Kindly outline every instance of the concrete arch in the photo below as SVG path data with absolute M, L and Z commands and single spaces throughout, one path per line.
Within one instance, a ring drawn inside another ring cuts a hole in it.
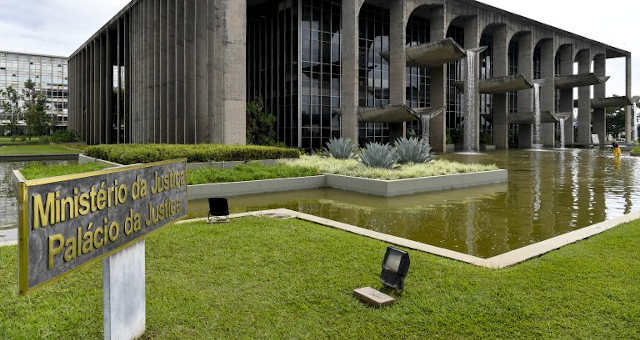
M 524 30 L 526 31 L 509 31 L 507 35 L 507 41 L 510 46 L 513 42 L 518 41 L 523 37 L 527 36 L 531 36 L 532 32 L 528 30 Z
M 561 44 L 556 50 L 555 56 L 558 69 L 560 75 L 568 75 L 573 74 L 573 51 L 574 47 L 573 44 Z
M 575 48 L 574 51 L 573 58 L 574 62 L 577 62 L 580 57 L 585 53 L 591 53 L 591 49 L 589 48 Z
M 503 22 L 492 22 L 484 25 L 479 28 L 480 35 L 478 36 L 482 37 L 482 35 L 488 32 L 492 32 L 498 29 L 505 28 L 507 28 L 507 23 Z
M 444 6 L 444 0 L 408 0 L 406 6 L 407 20 L 418 10 L 425 7 L 430 10 L 435 7 L 440 7 Z

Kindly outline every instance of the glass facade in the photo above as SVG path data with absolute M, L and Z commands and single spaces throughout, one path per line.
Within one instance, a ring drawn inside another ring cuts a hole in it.
M 430 96 L 431 90 L 431 79 L 430 68 L 424 67 L 411 66 L 407 68 L 406 83 L 406 98 L 408 106 L 414 108 L 422 108 L 431 107 L 431 100 Z M 408 22 L 406 32 L 406 42 L 408 46 L 413 46 L 430 43 L 430 21 L 413 15 Z M 421 136 L 421 121 L 407 122 L 407 136 Z
M 464 96 L 464 92 L 456 86 L 456 82 L 461 81 L 464 73 L 462 60 L 447 64 L 447 101 L 446 124 L 446 133 L 454 144 L 462 143 L 464 123 L 463 104 Z M 464 46 L 464 28 L 456 25 L 452 25 L 447 32 L 447 37 L 452 39 L 462 46 Z
M 265 112 L 275 115 L 276 119 L 275 129 L 278 142 L 295 147 L 299 147 L 298 82 L 299 67 L 298 62 L 298 8 L 297 1 L 285 1 L 271 1 L 263 5 L 250 9 L 248 19 L 247 42 L 247 99 L 264 103 Z
M 359 21 L 359 107 L 371 107 L 388 105 L 390 100 L 389 81 L 389 62 L 382 55 L 389 52 L 390 14 L 388 9 L 373 6 L 365 3 L 360 10 Z M 385 143 L 389 142 L 389 128 L 387 123 L 368 123 L 360 122 L 359 127 L 359 143 L 363 145 L 369 142 L 380 142 Z
M 301 85 L 301 103 L 302 131 L 301 148 L 306 149 L 322 149 L 331 138 L 339 138 L 341 133 L 340 103 L 341 85 L 341 5 L 339 1 L 331 0 L 315 0 L 311 1 L 301 1 L 302 7 L 301 34 L 300 38 L 302 62 Z
M 489 94 L 480 94 L 480 141 L 484 144 L 493 144 L 493 118 L 494 114 L 493 107 L 493 95 Z M 480 42 L 480 46 L 486 46 L 487 48 L 480 56 L 480 72 L 479 79 L 491 79 L 493 76 L 493 38 L 491 34 L 485 34 L 482 35 Z
M 519 44 L 518 40 L 514 38 L 509 44 L 508 53 L 508 67 L 509 75 L 517 75 L 519 72 Z M 507 92 L 508 109 L 508 113 L 518 113 L 518 91 Z M 509 138 L 508 136 L 509 147 L 514 148 L 518 147 L 518 141 L 519 137 L 518 128 L 518 124 L 509 124 Z
M 62 57 L 58 57 L 38 55 L 32 55 L 17 53 L 0 51 L 0 89 L 5 89 L 11 86 L 21 94 L 24 87 L 24 83 L 30 80 L 35 83 L 37 90 L 47 97 L 48 108 L 47 112 L 53 119 L 54 125 L 62 127 L 68 125 L 68 72 L 67 59 Z M 0 120 L 9 120 L 2 112 L 0 112 Z M 24 119 L 19 117 L 19 121 Z M 22 126 L 24 122 L 19 123 Z

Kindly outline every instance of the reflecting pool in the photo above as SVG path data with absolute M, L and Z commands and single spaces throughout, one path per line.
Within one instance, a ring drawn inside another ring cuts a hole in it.
M 392 198 L 382 198 L 330 189 L 326 189 L 243 196 L 230 199 L 230 205 L 233 212 L 251 211 L 275 208 L 286 208 L 323 217 L 393 235 L 485 258 L 500 254 L 574 230 L 628 213 L 633 209 L 640 209 L 640 158 L 624 156 L 617 162 L 608 150 L 565 150 L 515 151 L 501 151 L 478 155 L 447 155 L 440 158 L 470 163 L 492 163 L 509 171 L 509 184 Z M 206 216 L 208 210 L 206 200 L 189 202 L 190 217 Z

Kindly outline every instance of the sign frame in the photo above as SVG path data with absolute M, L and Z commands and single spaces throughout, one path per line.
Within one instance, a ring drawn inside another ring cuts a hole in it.
M 29 203 L 28 190 L 30 187 L 112 174 L 134 170 L 138 170 L 160 166 L 183 163 L 185 168 L 185 177 L 188 171 L 187 162 L 187 158 L 182 158 L 149 163 L 144 163 L 115 167 L 89 172 L 44 178 L 32 180 L 19 180 L 17 184 L 17 195 L 19 212 L 18 217 L 18 287 L 19 295 L 24 296 L 29 293 L 36 291 L 48 284 L 56 281 L 87 266 L 117 253 L 143 240 L 149 235 L 172 224 L 177 221 L 183 219 L 185 215 L 180 216 L 161 225 L 142 235 L 86 261 L 60 274 L 29 287 Z M 187 184 L 185 179 L 185 200 L 186 196 Z

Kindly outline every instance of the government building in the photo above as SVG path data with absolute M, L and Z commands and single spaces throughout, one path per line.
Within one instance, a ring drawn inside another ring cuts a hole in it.
M 471 0 L 133 0 L 72 54 L 69 60 L 70 102 L 70 125 L 88 144 L 115 143 L 207 143 L 244 144 L 246 140 L 246 103 L 261 99 L 267 112 L 276 116 L 277 141 L 307 150 L 322 148 L 331 137 L 348 137 L 362 144 L 373 141 L 388 142 L 403 135 L 428 138 L 435 152 L 479 151 L 483 145 L 499 149 L 571 146 L 589 146 L 606 141 L 606 111 L 625 107 L 627 140 L 632 139 L 631 52 Z M 626 59 L 626 92 L 617 97 L 606 97 L 607 59 L 622 58 Z
M 66 129 L 68 122 L 68 70 L 66 57 L 23 53 L 7 51 L 0 51 L 0 89 L 5 90 L 9 87 L 13 88 L 21 95 L 26 81 L 31 80 L 35 85 L 36 90 L 47 97 L 47 113 L 51 120 L 52 129 Z M 0 132 L 4 134 L 9 133 L 8 125 L 12 119 L 16 120 L 21 131 L 26 127 L 24 116 L 13 117 L 6 113 L 0 107 Z

